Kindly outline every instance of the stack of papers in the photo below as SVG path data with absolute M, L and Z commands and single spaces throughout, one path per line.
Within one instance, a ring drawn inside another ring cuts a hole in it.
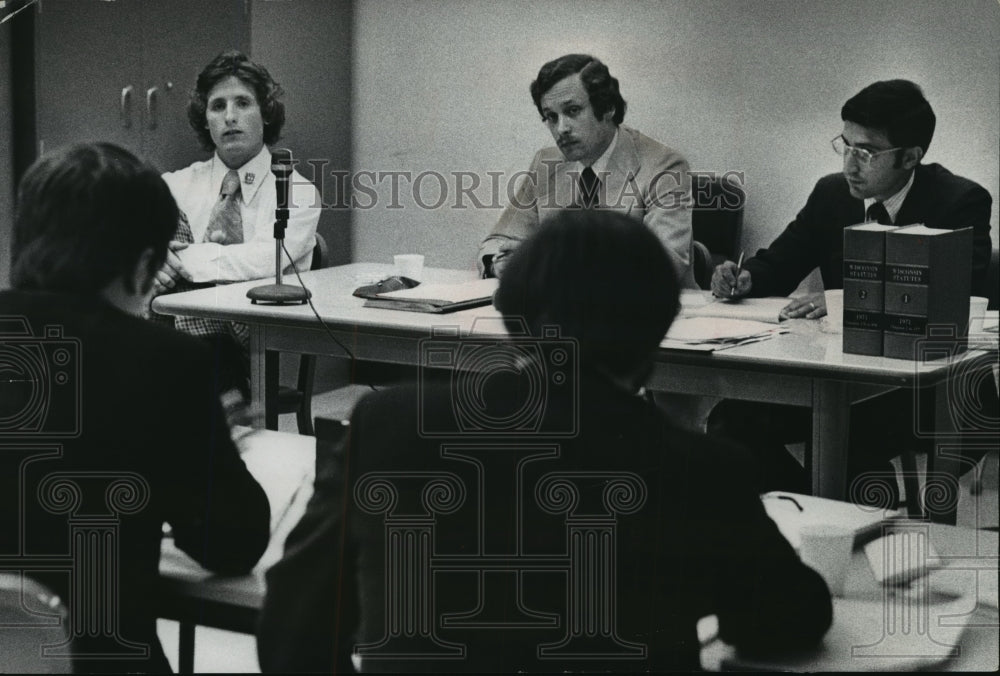
M 717 317 L 749 320 L 776 324 L 780 322 L 780 312 L 791 301 L 788 297 L 745 298 L 731 301 L 727 299 L 718 299 L 699 305 L 691 299 L 682 296 L 682 317 Z
M 423 283 L 413 288 L 383 293 L 366 301 L 364 306 L 417 312 L 444 313 L 491 304 L 498 282 L 497 278 L 490 278 L 450 284 L 442 283 Z
M 781 333 L 786 333 L 787 329 L 768 323 L 748 320 L 712 317 L 681 317 L 672 324 L 665 338 L 660 344 L 662 348 L 707 351 L 712 351 L 760 341 Z

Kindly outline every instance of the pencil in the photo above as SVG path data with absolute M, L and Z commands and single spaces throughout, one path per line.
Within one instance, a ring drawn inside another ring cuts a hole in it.
M 735 294 L 736 288 L 738 284 L 738 279 L 741 273 L 744 257 L 744 253 L 742 250 L 738 259 L 737 266 L 735 274 L 735 282 L 733 287 L 731 287 L 730 297 L 733 297 Z

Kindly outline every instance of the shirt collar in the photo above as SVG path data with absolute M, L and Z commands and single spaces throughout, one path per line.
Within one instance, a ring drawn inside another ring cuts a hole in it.
M 268 148 L 265 144 L 257 155 L 236 170 L 240 178 L 241 192 L 241 197 L 244 204 L 249 204 L 253 199 L 259 187 L 265 180 L 270 172 L 271 154 Z M 222 187 L 223 181 L 229 169 L 216 153 L 213 157 L 211 178 L 213 186 L 217 186 L 216 193 Z
M 611 142 L 602 155 L 590 165 L 599 179 L 606 171 L 612 154 L 616 147 L 619 134 L 618 128 L 616 127 L 614 136 Z M 575 169 L 581 173 L 586 166 L 577 160 Z
M 912 171 L 910 177 L 906 184 L 896 193 L 882 202 L 893 224 L 895 224 L 897 215 L 914 181 L 915 171 Z M 880 200 L 873 198 L 865 198 L 864 203 L 865 213 L 867 213 L 870 206 Z

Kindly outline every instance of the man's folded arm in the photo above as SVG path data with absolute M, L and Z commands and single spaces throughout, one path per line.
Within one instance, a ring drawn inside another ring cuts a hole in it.
M 249 241 L 238 244 L 223 245 L 209 242 L 195 243 L 176 253 L 195 283 L 216 282 L 235 282 L 266 278 L 275 274 L 275 245 L 273 227 L 264 227 Z M 315 244 L 315 235 L 321 211 L 318 193 L 312 184 L 300 179 L 292 182 L 292 205 L 284 237 L 284 247 L 293 261 L 308 266 L 308 257 Z M 284 268 L 288 270 L 289 262 L 283 251 L 282 258 Z
M 539 224 L 539 216 L 537 200 L 537 183 L 541 178 L 538 173 L 541 151 L 535 155 L 528 173 L 522 175 L 513 196 L 491 232 L 481 243 L 476 258 L 477 268 L 481 277 L 494 277 L 493 258 L 502 251 L 509 252 L 521 241 L 534 232 Z

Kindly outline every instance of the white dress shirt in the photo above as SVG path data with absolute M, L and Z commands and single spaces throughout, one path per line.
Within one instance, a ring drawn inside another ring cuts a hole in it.
M 197 162 L 183 169 L 163 175 L 179 207 L 187 216 L 195 243 L 178 252 L 179 258 L 196 283 L 213 282 L 233 282 L 260 279 L 273 275 L 275 270 L 275 244 L 273 228 L 277 203 L 274 174 L 270 171 L 271 153 L 265 145 L 259 154 L 238 169 L 241 187 L 240 203 L 244 243 L 226 245 L 202 241 L 225 176 L 229 170 L 216 153 L 210 160 Z M 284 240 L 286 248 L 300 271 L 308 270 L 322 204 L 319 191 L 297 171 L 293 171 L 290 179 L 290 212 Z M 285 260 L 284 269 L 290 270 L 289 262 Z

